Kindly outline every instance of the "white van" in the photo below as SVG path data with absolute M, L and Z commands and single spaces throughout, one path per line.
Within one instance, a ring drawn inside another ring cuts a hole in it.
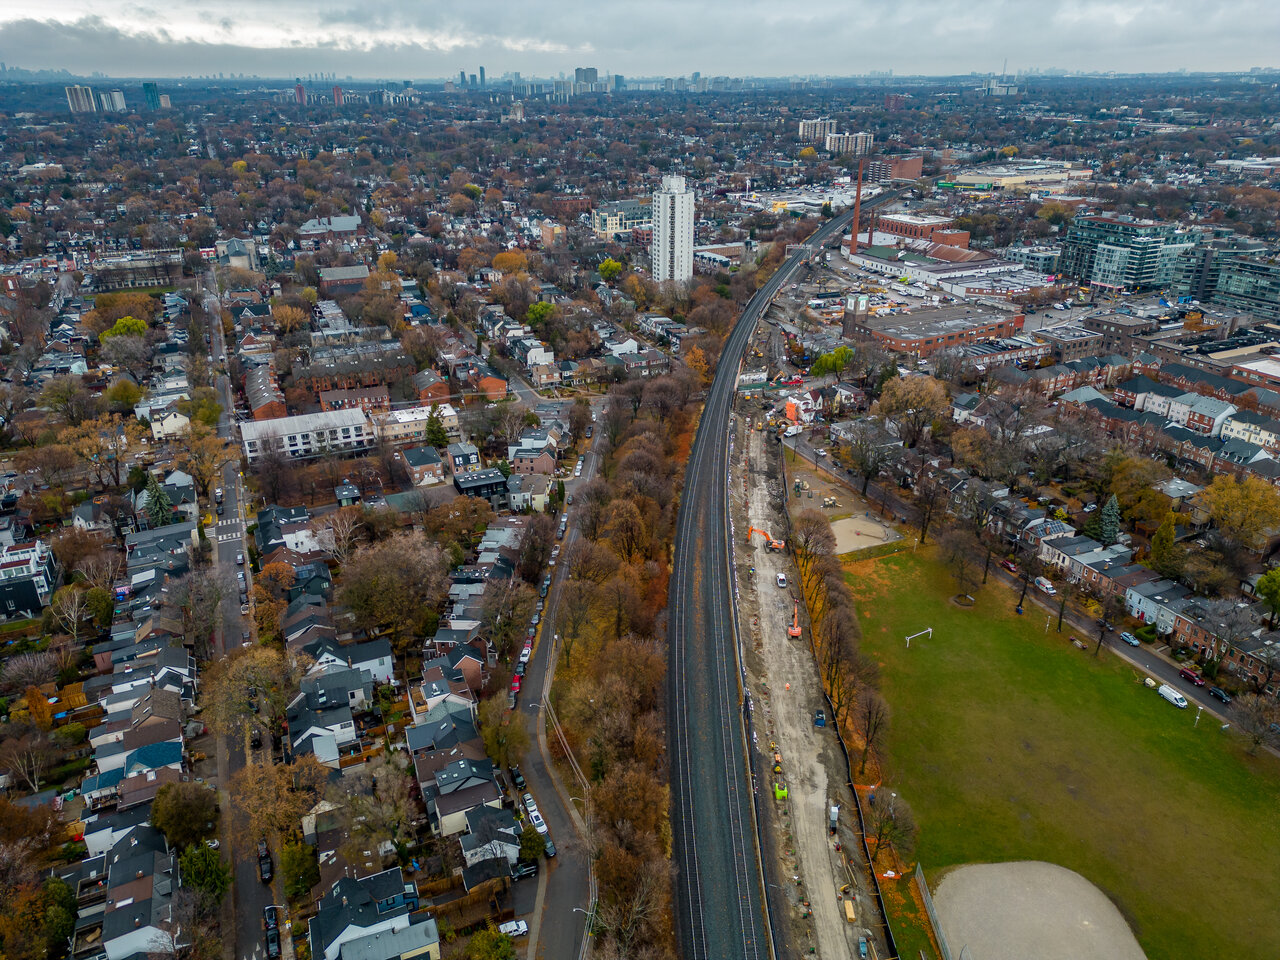
M 1184 696 L 1177 690 L 1167 684 L 1162 684 L 1158 689 L 1158 694 L 1169 703 L 1180 709 L 1187 709 L 1188 703 Z
M 1048 596 L 1052 596 L 1056 595 L 1056 590 L 1053 584 L 1046 577 L 1037 577 L 1034 582 L 1036 588 Z

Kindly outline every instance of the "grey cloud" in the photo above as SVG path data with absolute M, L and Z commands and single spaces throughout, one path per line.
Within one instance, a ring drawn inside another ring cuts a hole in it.
M 850 75 L 875 70 L 943 74 L 996 71 L 1007 57 L 1011 70 L 1035 66 L 1090 70 L 1226 70 L 1279 65 L 1280 3 L 1268 0 L 971 0 L 963 5 L 945 0 L 810 0 L 803 4 L 760 0 L 557 2 L 386 0 L 371 8 L 344 0 L 227 0 L 219 5 L 175 0 L 159 18 L 150 4 L 98 0 L 93 15 L 70 23 L 0 17 L 0 47 L 11 65 L 64 68 L 82 74 L 177 76 L 223 72 L 279 77 L 322 71 L 365 78 L 451 76 L 484 63 L 491 77 L 513 69 L 527 76 L 549 76 L 583 64 L 630 76 L 687 74 L 772 75 Z

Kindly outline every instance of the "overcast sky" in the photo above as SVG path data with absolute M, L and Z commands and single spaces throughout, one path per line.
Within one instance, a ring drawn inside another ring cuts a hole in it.
M 173 77 L 225 73 L 286 77 L 331 71 L 340 77 L 424 79 L 476 72 L 482 63 L 492 78 L 509 71 L 546 78 L 582 65 L 631 76 L 704 74 L 740 76 L 851 75 L 892 69 L 895 74 L 946 74 L 999 71 L 1007 57 L 1011 72 L 1032 68 L 1133 71 L 1234 70 L 1280 65 L 1280 0 L 735 0 L 306 0 L 0 0 L 0 62 L 28 68 L 64 68 L 76 74 Z

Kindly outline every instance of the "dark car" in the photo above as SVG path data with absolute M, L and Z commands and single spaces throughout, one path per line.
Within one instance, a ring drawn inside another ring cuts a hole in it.
M 545 837 L 544 849 L 545 855 L 549 858 L 554 858 L 557 854 L 556 848 L 553 842 L 549 836 Z
M 518 790 L 524 790 L 526 786 L 526 781 L 517 764 L 510 768 L 513 786 Z
M 1232 698 L 1226 691 L 1221 688 L 1216 686 L 1208 687 L 1208 694 L 1212 697 L 1219 700 L 1224 704 L 1231 704 Z
M 1205 679 L 1199 674 L 1191 668 L 1183 667 L 1179 672 L 1179 677 L 1189 682 L 1198 687 L 1203 687 L 1206 683 Z
M 221 502 L 216 505 L 216 514 L 221 517 L 224 514 L 225 508 Z
M 525 877 L 534 876 L 538 873 L 538 864 L 536 860 L 534 861 L 518 861 L 512 868 L 512 878 L 517 880 Z
M 279 929 L 269 929 L 266 933 L 266 953 L 269 960 L 275 960 L 281 956 L 281 946 L 279 933 Z
M 258 866 L 261 879 L 263 883 L 270 883 L 273 875 L 273 866 L 266 840 L 261 838 L 257 843 L 258 859 Z
M 274 930 L 278 928 L 279 924 L 279 908 L 274 905 L 268 905 L 263 909 L 264 925 L 267 930 Z
M 522 662 L 518 662 L 514 669 L 515 675 L 523 678 L 526 670 L 526 663 Z

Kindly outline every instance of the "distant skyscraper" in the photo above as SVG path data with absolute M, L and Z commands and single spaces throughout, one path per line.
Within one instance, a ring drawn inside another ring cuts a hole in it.
M 306 92 L 299 77 L 296 81 L 294 90 L 295 102 L 299 105 L 306 105 Z
M 465 88 L 467 84 L 467 79 L 465 70 L 460 70 L 460 86 Z
M 667 281 L 686 283 L 692 279 L 693 268 L 694 212 L 694 193 L 688 189 L 683 176 L 664 176 L 660 189 L 653 194 L 652 215 L 653 240 L 651 250 L 653 279 L 658 282 Z
M 86 85 L 73 85 L 64 87 L 69 107 L 72 113 L 96 113 L 98 106 L 97 99 L 92 88 Z
M 147 109 L 151 111 L 156 111 L 160 109 L 160 97 L 157 84 L 153 82 L 145 82 L 142 86 L 145 104 Z
M 333 101 L 335 106 L 343 106 L 345 102 L 343 89 L 339 86 L 335 85 L 332 90 Z
M 478 86 L 477 78 L 476 74 L 470 74 L 470 88 L 477 88 Z
M 482 89 L 486 87 L 486 79 L 485 70 L 484 66 L 479 66 L 479 78 L 480 86 Z
M 575 83 L 590 84 L 594 84 L 598 82 L 598 68 L 580 68 L 575 68 Z

